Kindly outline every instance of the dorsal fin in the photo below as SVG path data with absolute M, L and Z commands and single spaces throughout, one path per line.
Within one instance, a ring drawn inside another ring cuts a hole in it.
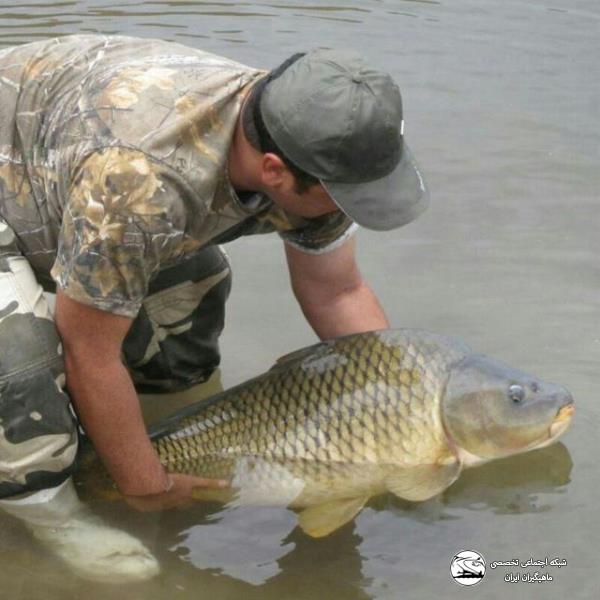
M 276 370 L 283 367 L 287 367 L 294 363 L 297 363 L 307 359 L 317 359 L 329 353 L 333 345 L 333 341 L 324 341 L 312 345 L 286 354 L 277 359 L 275 363 L 271 368 L 269 372 Z

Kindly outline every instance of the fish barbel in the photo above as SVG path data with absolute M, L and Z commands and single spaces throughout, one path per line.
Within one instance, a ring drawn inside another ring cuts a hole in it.
M 327 535 L 354 517 L 370 497 L 389 491 L 409 501 L 423 501 L 443 491 L 457 479 L 462 468 L 547 445 L 565 431 L 573 412 L 573 399 L 565 388 L 544 382 L 486 356 L 473 353 L 464 342 L 419 330 L 402 329 L 357 334 L 314 345 L 284 357 L 268 372 L 199 403 L 186 407 L 150 429 L 152 440 L 167 471 L 230 480 L 231 489 L 221 490 L 198 489 L 197 497 L 241 504 L 280 505 L 300 509 L 299 523 L 305 532 L 316 537 Z

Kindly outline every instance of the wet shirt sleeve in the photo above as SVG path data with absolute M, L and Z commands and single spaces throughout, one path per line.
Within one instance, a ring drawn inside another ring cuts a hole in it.
M 147 292 L 150 280 L 162 264 L 185 250 L 185 219 L 177 189 L 161 170 L 161 166 L 139 151 L 116 147 L 110 147 L 89 155 L 75 171 L 64 213 L 56 258 L 51 274 L 61 290 L 76 301 L 116 314 L 131 317 L 136 315 Z

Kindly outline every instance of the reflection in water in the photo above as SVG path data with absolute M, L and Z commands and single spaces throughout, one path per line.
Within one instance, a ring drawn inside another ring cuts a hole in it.
M 213 569 L 230 577 L 256 585 L 264 583 L 272 578 L 280 572 L 279 559 L 294 550 L 294 543 L 282 541 L 296 526 L 296 520 L 292 512 L 270 508 L 256 508 L 250 511 L 240 508 L 229 508 L 221 511 L 210 523 L 192 527 L 181 534 L 182 540 L 170 549 L 179 553 L 180 557 L 200 569 Z M 247 532 L 247 526 L 251 519 L 254 533 Z
M 438 520 L 459 518 L 451 510 L 456 508 L 480 511 L 492 509 L 495 514 L 504 515 L 515 513 L 532 513 L 549 511 L 553 508 L 550 496 L 543 504 L 539 503 L 542 496 L 563 493 L 570 480 L 573 463 L 567 447 L 563 443 L 559 442 L 547 447 L 516 456 L 498 460 L 476 467 L 465 469 L 458 480 L 439 496 L 421 504 L 408 503 L 390 495 L 373 500 L 369 505 L 376 510 L 390 510 L 404 517 L 413 518 L 421 522 L 432 523 Z
M 172 573 L 183 574 L 190 588 L 210 578 L 219 577 L 221 590 L 243 594 L 245 598 L 288 598 L 291 590 L 294 598 L 315 598 L 327 588 L 327 597 L 336 597 L 348 600 L 362 600 L 369 597 L 364 591 L 365 580 L 362 574 L 360 548 L 361 538 L 354 533 L 354 527 L 350 524 L 328 537 L 316 540 L 305 535 L 296 525 L 296 519 L 293 513 L 284 509 L 254 508 L 224 509 L 207 517 L 198 509 L 168 515 L 161 520 L 161 548 L 168 547 L 168 554 L 159 556 L 164 568 Z
M 348 525 L 326 538 L 316 540 L 305 535 L 297 527 L 286 540 L 296 543 L 294 551 L 283 557 L 279 562 L 281 573 L 270 582 L 274 591 L 283 597 L 291 590 L 303 590 L 303 597 L 317 597 L 327 589 L 327 597 L 354 600 L 362 600 L 370 597 L 363 591 L 366 583 L 362 570 L 362 559 L 359 549 L 362 538 L 355 533 L 354 525 Z M 316 565 L 320 566 L 318 574 L 314 571 Z
M 548 511 L 552 509 L 551 497 L 546 498 L 546 502 L 540 503 L 543 494 L 551 494 L 562 493 L 569 482 L 573 463 L 567 447 L 559 442 L 548 447 L 525 454 L 501 460 L 471 469 L 467 469 L 456 483 L 443 494 L 444 504 L 449 507 L 458 506 L 476 510 L 494 509 L 495 514 L 504 514 Z

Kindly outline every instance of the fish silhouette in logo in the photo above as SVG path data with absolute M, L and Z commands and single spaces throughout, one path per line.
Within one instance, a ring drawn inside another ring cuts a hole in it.
M 471 550 L 460 552 L 454 556 L 451 562 L 451 574 L 455 581 L 462 585 L 473 585 L 479 583 L 484 577 L 486 568 L 485 561 L 479 553 Z

